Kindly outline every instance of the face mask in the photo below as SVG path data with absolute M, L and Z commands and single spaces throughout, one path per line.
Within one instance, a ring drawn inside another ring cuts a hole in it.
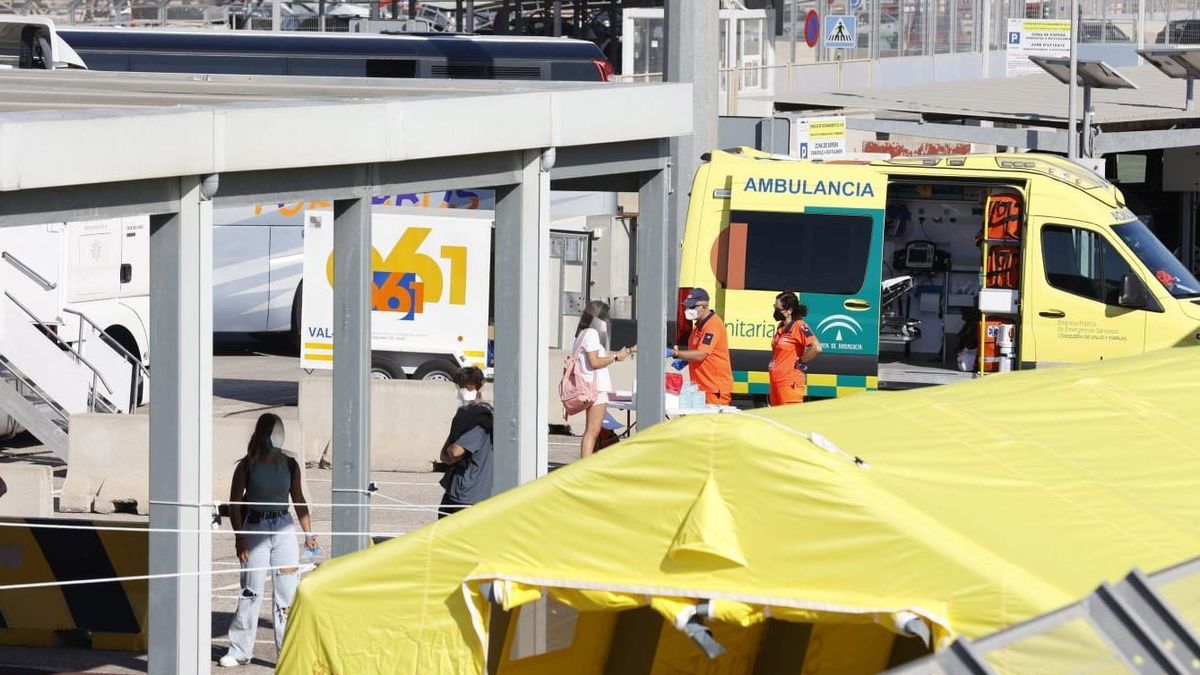
M 607 322 L 603 320 L 599 319 L 593 319 L 591 326 L 594 329 L 598 332 L 602 334 L 607 333 Z
M 774 309 L 773 318 L 777 321 L 782 321 L 785 319 L 785 315 L 783 314 L 782 310 L 778 309 Z
M 468 389 L 460 388 L 457 395 L 460 407 L 476 400 L 477 396 L 477 391 Z
M 684 313 L 685 318 L 690 321 L 695 321 L 699 316 L 699 310 L 692 308 L 694 309 L 686 309 Z
M 281 450 L 285 439 L 284 430 L 282 425 L 277 424 L 273 429 L 269 439 L 272 447 L 273 451 Z

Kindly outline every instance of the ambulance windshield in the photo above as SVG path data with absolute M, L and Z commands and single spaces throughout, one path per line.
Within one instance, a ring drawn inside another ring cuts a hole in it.
M 1142 221 L 1136 220 L 1114 226 L 1114 230 L 1146 266 L 1160 283 L 1176 298 L 1193 298 L 1200 297 L 1200 284 L 1192 273 L 1162 244 Z

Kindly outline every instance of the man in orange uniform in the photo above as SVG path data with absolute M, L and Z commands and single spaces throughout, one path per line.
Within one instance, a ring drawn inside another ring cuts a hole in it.
M 688 349 L 682 350 L 675 348 L 670 350 L 672 357 L 688 362 L 691 380 L 705 393 L 707 404 L 729 405 L 732 397 L 733 380 L 727 334 L 723 319 L 709 308 L 709 294 L 702 288 L 693 288 L 684 301 L 685 317 L 693 322 L 693 329 L 688 339 Z
M 807 307 L 800 303 L 798 296 L 790 291 L 777 295 L 774 306 L 774 318 L 779 322 L 772 344 L 772 359 L 768 367 L 770 384 L 769 401 L 771 406 L 803 402 L 807 391 L 805 365 L 821 352 L 820 342 L 803 319 L 807 314 Z

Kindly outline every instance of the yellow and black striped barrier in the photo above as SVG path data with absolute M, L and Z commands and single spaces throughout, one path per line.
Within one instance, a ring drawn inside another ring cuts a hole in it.
M 43 646 L 65 646 L 118 650 L 143 650 L 147 648 L 148 581 L 137 580 L 22 589 L 0 590 L 0 645 Z M 146 575 L 148 564 L 148 532 L 102 531 L 82 529 L 49 529 L 33 527 L 0 527 L 0 586 Z M 0 518 L 0 522 L 84 526 L 115 525 L 112 521 L 23 518 Z M 145 528 L 145 524 L 121 522 L 122 527 Z

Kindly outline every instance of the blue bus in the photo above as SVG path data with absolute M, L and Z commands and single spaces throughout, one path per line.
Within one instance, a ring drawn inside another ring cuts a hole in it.
M 613 73 L 612 66 L 595 44 L 581 40 L 558 38 L 487 36 L 436 33 L 384 35 L 242 31 L 202 31 L 61 27 L 56 32 L 92 70 L 174 73 L 459 79 L 608 81 Z

